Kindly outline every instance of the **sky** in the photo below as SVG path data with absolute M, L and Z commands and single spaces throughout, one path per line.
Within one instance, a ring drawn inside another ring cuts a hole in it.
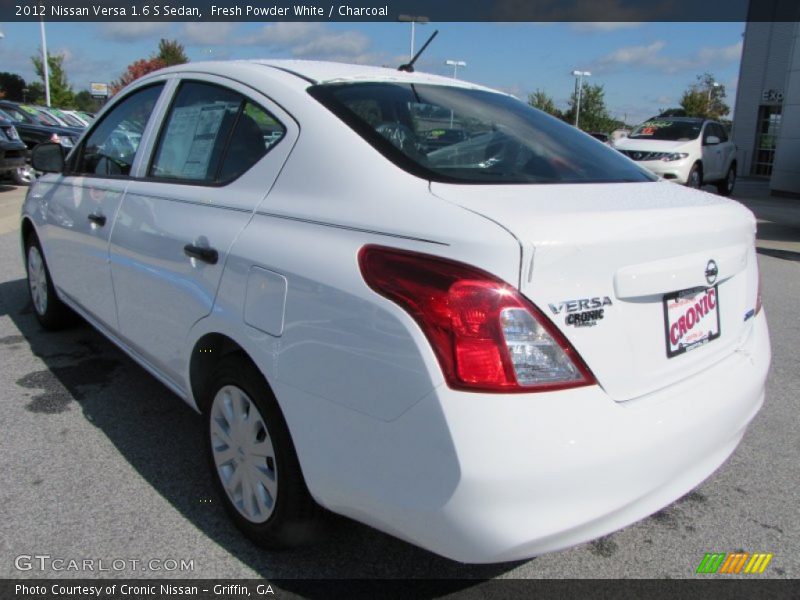
M 642 121 L 662 108 L 677 106 L 683 91 L 703 72 L 710 71 L 726 87 L 728 103 L 733 111 L 745 23 L 602 23 L 434 23 L 416 26 L 416 48 L 437 28 L 440 33 L 418 62 L 417 70 L 452 76 L 452 68 L 444 64 L 447 59 L 466 61 L 467 66 L 459 69 L 458 77 L 523 97 L 537 89 L 544 90 L 563 109 L 574 87 L 573 69 L 592 71 L 589 83 L 603 85 L 610 114 L 631 124 Z M 198 23 L 50 23 L 46 25 L 48 51 L 65 55 L 66 74 L 75 91 L 88 88 L 89 82 L 109 82 L 119 77 L 130 62 L 155 54 L 159 38 L 175 39 L 184 45 L 191 61 L 246 58 L 304 58 L 396 66 L 407 60 L 410 49 L 410 23 L 377 23 Z M 0 23 L 0 70 L 18 73 L 27 81 L 36 80 L 30 57 L 41 50 L 39 23 Z

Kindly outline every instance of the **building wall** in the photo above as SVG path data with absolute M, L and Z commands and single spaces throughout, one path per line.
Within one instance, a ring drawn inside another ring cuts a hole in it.
M 759 107 L 766 104 L 781 105 L 777 94 L 773 94 L 772 99 L 764 99 L 764 93 L 771 91 L 786 95 L 786 76 L 792 58 L 791 54 L 797 34 L 797 23 L 787 23 L 749 22 L 746 27 L 743 51 L 734 113 L 733 136 L 737 146 L 737 155 L 738 175 L 751 175 L 758 127 Z
M 785 77 L 783 105 L 781 127 L 779 133 L 772 176 L 770 182 L 770 191 L 794 194 L 800 194 L 800 23 L 793 23 L 794 31 L 788 68 Z

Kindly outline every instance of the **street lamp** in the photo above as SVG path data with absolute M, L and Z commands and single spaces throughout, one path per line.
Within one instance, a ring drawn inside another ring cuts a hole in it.
M 42 45 L 42 61 L 44 81 L 45 91 L 45 100 L 47 108 L 51 106 L 49 72 L 49 65 L 46 41 L 45 25 L 44 25 L 43 16 L 40 21 L 40 26 Z
M 573 70 L 572 75 L 576 77 L 576 103 L 575 122 L 574 124 L 577 129 L 579 123 L 579 117 L 582 93 L 582 83 L 583 77 L 587 77 L 591 76 L 591 72 L 585 71 Z
M 412 60 L 414 56 L 415 42 L 415 23 L 424 24 L 429 23 L 429 18 L 426 16 L 418 16 L 402 14 L 398 16 L 398 22 L 411 22 L 410 60 Z
M 721 84 L 715 81 L 713 81 L 709 87 L 708 93 L 708 97 L 707 101 L 710 111 L 710 107 L 712 98 L 712 94 Z
M 453 79 L 457 79 L 457 75 L 458 67 L 466 67 L 467 65 L 466 61 L 454 60 L 445 60 L 445 64 L 454 68 Z

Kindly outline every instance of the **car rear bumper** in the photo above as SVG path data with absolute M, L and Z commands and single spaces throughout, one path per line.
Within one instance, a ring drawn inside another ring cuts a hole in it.
M 312 415 L 319 424 L 314 437 L 295 439 L 311 493 L 325 506 L 452 559 L 472 563 L 499 562 L 525 558 L 574 545 L 609 533 L 652 514 L 687 493 L 714 472 L 736 448 L 747 426 L 762 405 L 771 349 L 763 312 L 754 321 L 748 340 L 735 352 L 701 374 L 643 397 L 618 404 L 598 386 L 541 394 L 519 395 L 464 393 L 441 386 L 400 417 L 388 423 L 309 397 L 286 410 L 289 423 Z
M 17 150 L 8 151 L 0 150 L 0 173 L 11 171 L 24 166 L 26 163 L 25 152 Z

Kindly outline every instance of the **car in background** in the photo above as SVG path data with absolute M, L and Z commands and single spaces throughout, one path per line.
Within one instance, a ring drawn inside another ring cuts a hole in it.
M 78 121 L 84 127 L 88 127 L 91 123 L 94 118 L 87 113 L 82 111 L 74 110 L 68 110 L 64 109 L 61 112 L 72 117 Z
M 48 142 L 58 143 L 67 150 L 71 149 L 81 134 L 80 130 L 53 125 L 42 124 L 48 121 L 43 118 L 38 118 L 22 108 L 20 104 L 10 101 L 0 100 L 0 112 L 12 121 L 20 137 L 29 151 L 39 143 Z M 28 164 L 19 168 L 14 176 L 15 182 L 19 185 L 28 185 L 35 177 L 35 172 Z
M 589 135 L 602 142 L 607 145 L 611 145 L 610 138 L 608 134 L 600 132 L 590 132 Z
M 655 117 L 636 127 L 627 137 L 619 139 L 613 144 L 615 148 L 629 158 L 662 178 L 695 188 L 714 183 L 719 194 L 727 196 L 732 193 L 736 178 L 736 147 L 723 126 L 718 122 L 700 118 L 678 117 Z
M 20 184 L 19 178 L 21 170 L 25 168 L 26 164 L 27 148 L 20 138 L 18 133 L 11 119 L 0 114 L 0 176 L 10 176 L 15 184 Z
M 44 328 L 58 328 L 75 310 L 203 416 L 206 459 L 221 504 L 246 536 L 267 548 L 287 547 L 308 539 L 326 508 L 461 562 L 513 561 L 595 539 L 652 514 L 696 488 L 732 454 L 762 404 L 771 354 L 766 318 L 761 306 L 752 213 L 737 202 L 672 185 L 578 130 L 504 93 L 450 77 L 330 62 L 265 60 L 193 63 L 152 72 L 118 92 L 69 154 L 58 144 L 39 144 L 32 161 L 43 174 L 29 189 L 21 214 L 20 239 L 34 314 Z

